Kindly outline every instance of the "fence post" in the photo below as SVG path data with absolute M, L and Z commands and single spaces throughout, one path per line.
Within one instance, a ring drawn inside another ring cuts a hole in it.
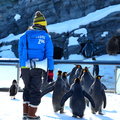
M 18 86 L 19 88 L 19 83 L 20 73 L 19 68 L 19 64 L 16 65 L 17 69 L 17 80 Z

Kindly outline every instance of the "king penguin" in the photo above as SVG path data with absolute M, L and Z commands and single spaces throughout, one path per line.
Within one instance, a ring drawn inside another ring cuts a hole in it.
M 88 69 L 88 67 L 86 67 L 83 69 L 83 73 L 81 77 L 81 83 L 83 90 L 87 92 L 88 93 L 90 87 L 94 81 L 94 78 L 91 74 Z
M 68 82 L 67 76 L 67 72 L 63 72 L 62 75 L 62 79 L 66 82 L 66 86 L 67 86 L 69 90 L 70 88 L 70 86 Z
M 64 107 L 62 106 L 61 108 L 60 103 L 60 102 L 63 96 L 69 89 L 67 85 L 66 84 L 66 80 L 65 82 L 62 78 L 62 71 L 59 70 L 58 72 L 57 79 L 54 84 L 46 89 L 47 90 L 42 91 L 41 97 L 50 92 L 53 91 L 52 97 L 52 101 L 54 112 L 56 112 L 60 111 L 60 113 L 64 113 Z
M 70 91 L 69 91 L 63 96 L 60 104 L 62 105 L 60 106 L 64 106 L 65 101 L 69 98 L 70 98 L 70 107 L 72 111 L 73 117 L 77 117 L 75 118 L 80 117 L 81 119 L 84 115 L 85 105 L 86 107 L 85 103 L 86 105 L 85 100 L 85 96 L 91 103 L 91 104 L 93 107 L 94 109 L 95 105 L 93 99 L 91 98 L 89 94 L 88 94 L 84 91 L 83 91 L 80 83 L 80 79 L 78 78 L 77 77 L 74 81 L 74 82 L 71 86 Z
M 57 79 L 55 85 L 55 87 L 53 93 L 52 100 L 54 111 L 54 112 L 58 112 L 60 109 L 60 113 L 63 113 L 64 112 L 64 108 L 60 106 L 60 102 L 63 96 L 68 90 L 66 83 L 62 78 L 62 71 L 58 71 L 58 74 Z
M 82 66 L 80 65 L 76 65 L 72 70 L 70 74 L 69 81 L 70 86 L 74 81 L 74 79 L 81 76 Z
M 15 95 L 17 94 L 18 90 L 18 85 L 16 80 L 14 80 L 13 79 L 12 84 L 10 87 L 9 91 L 11 98 L 11 99 L 15 99 Z
M 101 83 L 100 80 L 102 76 L 98 75 L 98 77 L 97 75 L 95 80 L 91 86 L 89 92 L 90 96 L 91 96 L 95 103 L 95 108 L 91 107 L 92 113 L 95 114 L 97 112 L 102 115 L 103 115 L 102 110 L 102 104 L 104 109 L 106 106 L 106 97 L 105 93 L 104 88 L 103 88 Z

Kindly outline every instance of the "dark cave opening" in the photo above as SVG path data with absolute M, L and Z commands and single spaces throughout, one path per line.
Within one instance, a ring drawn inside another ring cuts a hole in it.
M 61 59 L 63 56 L 63 49 L 59 47 L 54 47 L 54 59 Z

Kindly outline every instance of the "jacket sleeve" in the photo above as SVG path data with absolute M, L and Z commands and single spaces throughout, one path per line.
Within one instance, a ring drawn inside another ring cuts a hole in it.
M 19 59 L 20 67 L 25 66 L 26 66 L 27 57 L 27 53 L 26 42 L 26 35 L 25 33 L 22 37 L 21 35 L 18 46 Z
M 54 64 L 53 55 L 54 51 L 53 48 L 54 50 L 53 45 L 53 44 L 51 39 L 48 34 L 46 37 L 46 44 L 45 51 L 45 55 L 48 61 L 48 70 L 53 70 L 54 68 Z

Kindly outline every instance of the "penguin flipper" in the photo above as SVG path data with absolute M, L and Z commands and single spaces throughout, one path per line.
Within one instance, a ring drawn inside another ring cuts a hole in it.
M 92 94 L 92 88 L 89 89 L 89 94 Z
M 107 88 L 102 82 L 102 88 L 105 90 L 107 90 Z
M 67 82 L 66 85 L 69 90 L 70 88 L 70 86 Z
M 70 97 L 72 96 L 73 92 L 71 91 L 67 92 L 62 98 L 60 104 L 62 106 L 64 106 L 65 101 Z
M 68 76 L 72 73 L 70 72 L 66 75 Z
M 103 89 L 102 94 L 104 103 L 103 108 L 107 107 L 106 106 L 106 96 L 104 91 Z
M 45 87 L 48 88 L 49 88 L 49 87 L 54 85 L 56 82 L 57 81 L 54 81 L 52 82 Z
M 95 104 L 92 98 L 87 92 L 83 91 L 84 96 L 90 101 L 93 108 L 95 108 Z
M 49 87 L 41 92 L 41 98 L 48 93 L 54 90 L 55 86 L 55 84 L 53 84 L 53 85 Z
M 80 81 L 81 86 L 85 85 L 84 84 L 83 80 Z

